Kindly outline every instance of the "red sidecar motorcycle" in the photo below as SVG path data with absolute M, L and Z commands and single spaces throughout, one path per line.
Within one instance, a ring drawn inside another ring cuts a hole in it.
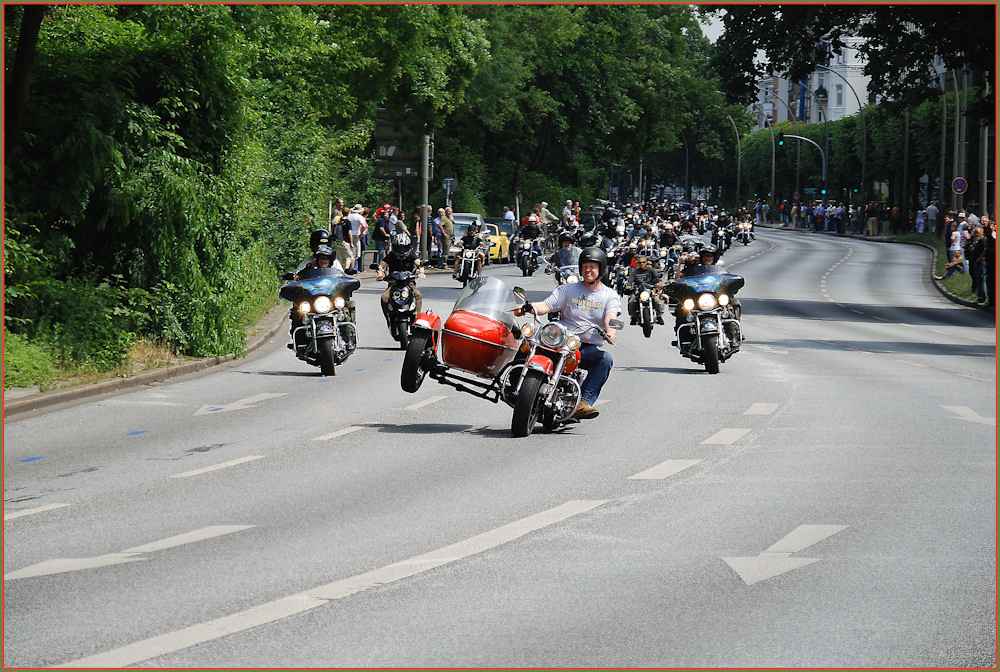
M 410 343 L 402 366 L 401 385 L 405 392 L 416 392 L 427 375 L 441 383 L 494 402 L 502 401 L 514 410 L 510 429 L 516 437 L 528 436 L 539 421 L 549 432 L 570 421 L 580 402 L 580 334 L 594 328 L 610 343 L 606 332 L 596 325 L 572 332 L 556 321 L 539 328 L 530 322 L 518 328 L 512 314 L 512 291 L 498 278 L 481 276 L 470 281 L 458 298 L 452 312 L 443 325 L 439 316 L 429 311 L 422 313 L 413 324 Z M 520 306 L 524 301 L 524 291 L 516 287 L 513 293 Z M 611 325 L 620 328 L 622 323 L 616 321 Z
M 410 342 L 404 360 L 401 375 L 401 387 L 405 392 L 417 392 L 427 374 L 437 381 L 496 403 L 501 399 L 502 375 L 518 353 L 522 336 L 512 314 L 513 297 L 509 288 L 496 277 L 479 276 L 469 281 L 457 299 L 451 314 L 443 324 L 440 316 L 429 310 L 418 315 L 411 328 Z

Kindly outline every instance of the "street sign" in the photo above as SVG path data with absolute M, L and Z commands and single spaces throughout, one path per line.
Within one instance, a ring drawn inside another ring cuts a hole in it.
M 818 193 L 816 188 L 805 188 L 805 190 L 804 190 L 806 194 L 814 194 Z
M 794 191 L 793 198 L 795 200 L 799 200 L 800 198 L 800 194 L 797 190 L 795 193 Z
M 420 163 L 386 162 L 376 162 L 375 171 L 375 177 L 378 179 L 419 179 L 420 175 Z
M 443 180 L 442 184 L 442 188 L 447 192 L 453 192 L 457 184 L 456 179 L 452 177 L 448 177 Z
M 955 194 L 963 194 L 967 191 L 968 187 L 968 183 L 966 179 L 961 177 L 956 177 L 952 183 L 952 189 Z

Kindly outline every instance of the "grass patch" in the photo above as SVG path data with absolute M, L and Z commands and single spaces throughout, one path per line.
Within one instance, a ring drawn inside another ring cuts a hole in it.
M 892 240 L 903 242 L 917 242 L 928 246 L 937 251 L 933 271 L 934 275 L 943 275 L 948 261 L 948 254 L 946 246 L 940 235 L 927 233 L 920 234 L 916 233 L 909 233 L 893 237 Z M 939 283 L 950 293 L 962 299 L 975 302 L 978 294 L 971 288 L 971 276 L 966 273 L 958 273 Z

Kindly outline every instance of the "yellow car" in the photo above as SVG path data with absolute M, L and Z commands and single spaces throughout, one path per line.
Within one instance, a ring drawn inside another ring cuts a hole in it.
M 505 263 L 511 261 L 510 244 L 510 239 L 513 235 L 513 221 L 502 218 L 489 218 L 484 223 L 482 232 L 484 237 L 489 242 L 489 255 L 490 261 Z

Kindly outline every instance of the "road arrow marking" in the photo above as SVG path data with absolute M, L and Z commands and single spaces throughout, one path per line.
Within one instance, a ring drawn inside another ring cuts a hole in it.
M 628 480 L 652 479 L 663 479 L 690 467 L 701 461 L 694 458 L 694 460 L 668 460 L 662 463 L 644 471 L 629 477 Z
M 196 416 L 205 415 L 221 412 L 240 410 L 251 407 L 258 402 L 277 397 L 284 396 L 289 393 L 264 393 L 249 397 L 224 405 L 205 405 L 193 414 Z
M 845 525 L 804 525 L 797 528 L 756 557 L 722 557 L 723 561 L 733 569 L 748 586 L 800 568 L 819 561 L 819 558 L 791 558 L 791 554 L 802 550 L 847 528 Z
M 251 528 L 253 525 L 240 525 L 236 526 L 211 526 L 115 553 L 89 558 L 69 558 L 48 560 L 4 575 L 4 581 L 16 579 L 70 572 L 146 560 L 145 554 Z
M 964 420 L 981 424 L 996 426 L 996 419 L 987 417 L 980 416 L 977 412 L 968 407 L 960 406 L 942 406 L 942 408 L 957 415 L 956 419 Z

